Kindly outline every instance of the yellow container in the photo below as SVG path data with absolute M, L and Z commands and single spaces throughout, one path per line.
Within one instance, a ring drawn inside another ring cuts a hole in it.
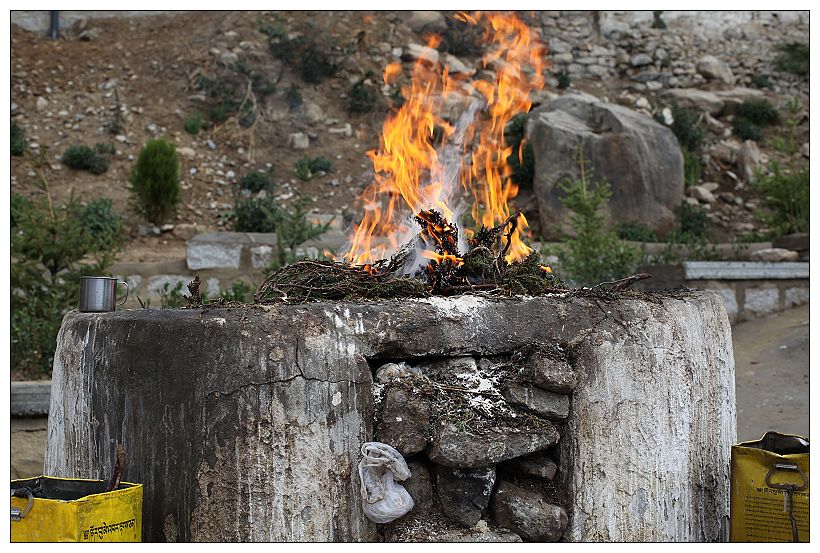
M 809 439 L 799 436 L 768 432 L 759 440 L 740 443 L 732 446 L 731 461 L 730 538 L 731 542 L 809 542 Z
M 107 482 L 96 480 L 68 479 L 42 476 L 34 478 L 11 481 L 12 498 L 11 542 L 140 542 L 142 535 L 142 505 L 143 485 L 123 482 L 114 490 L 106 493 Z

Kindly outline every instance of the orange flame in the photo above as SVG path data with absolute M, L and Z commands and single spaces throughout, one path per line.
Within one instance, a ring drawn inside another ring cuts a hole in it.
M 529 111 L 531 104 L 529 94 L 544 87 L 543 71 L 546 67 L 546 48 L 532 31 L 514 15 L 497 13 L 459 14 L 455 17 L 468 23 L 485 25 L 488 47 L 483 59 L 485 74 L 492 77 L 467 83 L 464 75 L 451 75 L 448 66 L 433 61 L 439 56 L 432 50 L 440 40 L 434 35 L 427 37 L 429 50 L 422 53 L 413 68 L 410 85 L 401 88 L 405 103 L 385 121 L 378 150 L 367 152 L 374 165 L 375 178 L 360 197 L 364 207 L 363 219 L 355 228 L 346 260 L 355 264 L 371 264 L 388 257 L 402 245 L 400 241 L 414 235 L 412 217 L 425 209 L 437 209 L 449 221 L 454 222 L 453 206 L 459 187 L 445 178 L 445 167 L 451 160 L 442 160 L 442 143 L 454 137 L 455 125 L 444 118 L 453 106 L 464 108 L 477 99 L 484 103 L 474 119 L 467 118 L 459 143 L 455 143 L 459 164 L 457 178 L 464 190 L 473 197 L 472 216 L 476 225 L 492 227 L 504 222 L 510 215 L 509 201 L 518 194 L 518 186 L 511 179 L 512 171 L 506 160 L 511 155 L 522 155 L 521 151 L 515 152 L 504 141 L 504 127 L 517 114 Z M 521 238 L 528 225 L 522 214 L 513 235 L 506 258 L 508 262 L 521 259 L 532 251 Z M 384 83 L 396 82 L 402 67 L 394 62 L 384 69 Z M 442 259 L 441 254 L 430 252 L 428 259 Z

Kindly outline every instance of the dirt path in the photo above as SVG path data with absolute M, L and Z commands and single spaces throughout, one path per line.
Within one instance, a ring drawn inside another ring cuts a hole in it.
M 738 441 L 757 439 L 769 430 L 809 436 L 809 304 L 760 319 L 739 323 L 733 327 L 733 341 L 736 366 L 736 384 Z

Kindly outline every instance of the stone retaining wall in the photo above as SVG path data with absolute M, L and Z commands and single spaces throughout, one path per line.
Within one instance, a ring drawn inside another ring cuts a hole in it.
M 766 262 L 716 262 L 685 262 L 680 265 L 649 266 L 638 270 L 653 273 L 652 279 L 637 284 L 634 288 L 644 290 L 674 289 L 683 286 L 689 288 L 713 291 L 721 297 L 730 320 L 734 323 L 766 315 L 809 303 L 810 295 L 809 262 L 770 263 Z

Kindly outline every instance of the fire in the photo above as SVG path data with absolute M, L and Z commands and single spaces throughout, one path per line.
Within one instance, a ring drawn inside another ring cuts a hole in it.
M 462 74 L 451 74 L 448 65 L 433 61 L 438 57 L 432 50 L 438 43 L 438 37 L 428 36 L 428 51 L 420 55 L 412 70 L 410 85 L 401 88 L 405 103 L 385 121 L 378 150 L 367 152 L 373 163 L 375 178 L 361 196 L 365 214 L 351 237 L 351 247 L 345 258 L 356 265 L 372 264 L 393 254 L 414 232 L 413 220 L 432 208 L 454 223 L 459 213 L 456 207 L 460 188 L 473 199 L 470 211 L 476 227 L 463 234 L 469 236 L 481 227 L 493 227 L 510 218 L 509 201 L 517 195 L 518 187 L 511 179 L 511 170 L 505 159 L 515 153 L 504 141 L 504 127 L 516 115 L 531 109 L 530 93 L 544 87 L 543 71 L 546 66 L 546 48 L 532 31 L 514 15 L 497 13 L 458 14 L 459 19 L 474 25 L 484 25 L 488 47 L 483 59 L 486 77 L 471 82 Z M 528 223 L 522 215 L 514 230 L 505 259 L 509 262 L 525 258 L 532 250 L 521 240 Z M 458 262 L 456 244 L 442 249 L 440 241 L 421 255 L 428 259 Z M 384 69 L 384 83 L 395 82 L 402 69 L 397 62 Z M 462 110 L 457 121 L 444 119 L 454 105 Z M 443 228 L 427 232 L 431 237 L 453 236 Z

